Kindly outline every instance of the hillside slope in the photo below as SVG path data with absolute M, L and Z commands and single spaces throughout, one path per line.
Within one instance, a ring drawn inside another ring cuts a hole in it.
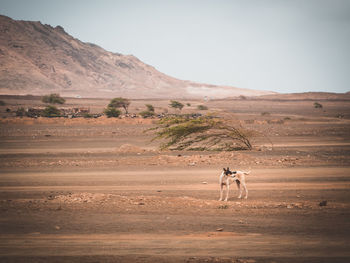
M 132 98 L 202 98 L 206 96 L 214 98 L 221 98 L 241 95 L 254 96 L 268 94 L 273 92 L 259 91 L 203 84 L 175 79 L 160 72 L 131 55 L 125 55 L 109 52 L 94 44 L 82 42 L 66 33 L 61 26 L 53 27 L 49 25 L 44 25 L 39 22 L 17 21 L 5 16 L 0 16 L 0 94 L 17 94 L 21 95 L 28 94 L 39 95 L 55 92 L 65 96 L 100 97 L 109 97 L 122 96 Z

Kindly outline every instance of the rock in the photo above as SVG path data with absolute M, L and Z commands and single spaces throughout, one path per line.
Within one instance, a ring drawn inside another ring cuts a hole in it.
M 321 202 L 320 201 L 319 206 L 326 206 L 327 205 L 327 201 L 325 200 Z
M 209 184 L 207 182 L 203 181 L 202 184 Z
M 145 205 L 145 203 L 141 202 L 139 202 L 138 205 Z
M 56 231 L 57 230 L 60 230 L 60 227 L 59 226 L 55 226 Z
M 217 228 L 216 231 L 220 231 L 220 232 L 224 230 L 223 228 Z

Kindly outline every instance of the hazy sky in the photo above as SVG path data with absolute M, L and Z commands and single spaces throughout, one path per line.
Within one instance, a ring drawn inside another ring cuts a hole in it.
M 122 1 L 112 0 L 0 0 L 0 13 L 15 19 L 40 21 L 53 26 L 61 25 L 71 35 L 83 41 L 97 44 L 109 51 L 134 55 L 144 62 L 153 66 L 160 71 L 177 78 L 212 84 L 228 85 L 243 88 L 269 90 L 287 93 L 292 92 L 317 91 L 346 92 L 350 90 L 350 0 L 186 0 L 148 0 L 140 1 L 126 0 Z

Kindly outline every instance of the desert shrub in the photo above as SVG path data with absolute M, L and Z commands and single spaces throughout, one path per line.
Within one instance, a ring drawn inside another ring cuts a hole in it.
M 155 115 L 156 114 L 152 111 L 146 110 L 148 111 L 143 111 L 139 113 L 143 118 L 147 118 L 151 117 Z
M 323 105 L 317 102 L 314 102 L 314 108 L 323 108 Z
M 19 107 L 16 111 L 16 116 L 22 117 L 25 116 L 26 112 L 24 108 L 22 106 L 20 109 Z
M 175 109 L 179 109 L 181 111 L 184 106 L 185 105 L 180 102 L 173 100 L 171 100 L 169 106 Z
M 42 115 L 44 117 L 60 117 L 61 113 L 60 110 L 55 107 L 55 106 L 50 105 L 48 106 L 43 110 Z
M 156 135 L 152 140 L 163 139 L 166 141 L 161 145 L 161 149 L 178 150 L 199 150 L 224 151 L 243 150 L 247 149 L 251 150 L 252 146 L 248 137 L 252 136 L 252 132 L 245 130 L 240 127 L 235 127 L 234 124 L 227 120 L 221 119 L 207 115 L 196 118 L 191 118 L 187 116 L 174 116 L 161 119 L 156 127 L 151 129 L 156 131 Z
M 145 106 L 147 107 L 147 111 L 151 112 L 155 112 L 155 110 L 154 106 L 150 104 L 146 104 Z
M 264 116 L 269 116 L 272 115 L 268 112 L 262 112 L 261 115 Z
M 248 98 L 246 96 L 242 95 L 241 94 L 238 98 L 242 100 L 246 100 Z
M 284 117 L 284 119 L 285 121 L 290 120 L 292 119 L 289 117 Z
M 65 103 L 65 99 L 59 96 L 61 95 L 55 93 L 51 93 L 53 94 L 43 96 L 42 98 L 42 102 L 46 103 L 55 104 L 63 104 Z
M 121 111 L 113 107 L 108 107 L 104 110 L 104 114 L 109 118 L 114 117 L 119 117 L 121 115 Z
M 4 101 L 0 100 L 0 106 L 5 106 L 6 104 Z
M 92 114 L 88 113 L 84 113 L 83 116 L 85 118 L 93 118 L 94 116 Z
M 199 110 L 208 110 L 208 107 L 204 105 L 198 105 L 197 108 Z
M 191 103 L 189 103 L 185 104 L 189 107 L 191 106 Z
M 131 103 L 129 99 L 124 98 L 120 97 L 118 97 L 113 99 L 112 99 L 108 105 L 108 108 L 124 108 L 126 114 L 128 114 L 128 108 L 130 104 Z

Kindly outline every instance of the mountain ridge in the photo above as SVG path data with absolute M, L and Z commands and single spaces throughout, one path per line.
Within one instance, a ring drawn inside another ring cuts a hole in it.
M 110 52 L 95 44 L 81 41 L 68 34 L 61 25 L 55 27 L 39 22 L 15 20 L 0 14 L 0 94 L 27 95 L 25 94 L 41 95 L 54 92 L 66 96 L 99 97 L 113 97 L 122 96 L 130 98 L 202 98 L 206 96 L 212 98 L 222 98 L 242 95 L 251 96 L 274 94 L 275 92 L 244 89 L 227 86 L 220 86 L 198 83 L 186 80 L 180 80 L 160 72 L 152 66 L 144 63 L 135 56 Z

